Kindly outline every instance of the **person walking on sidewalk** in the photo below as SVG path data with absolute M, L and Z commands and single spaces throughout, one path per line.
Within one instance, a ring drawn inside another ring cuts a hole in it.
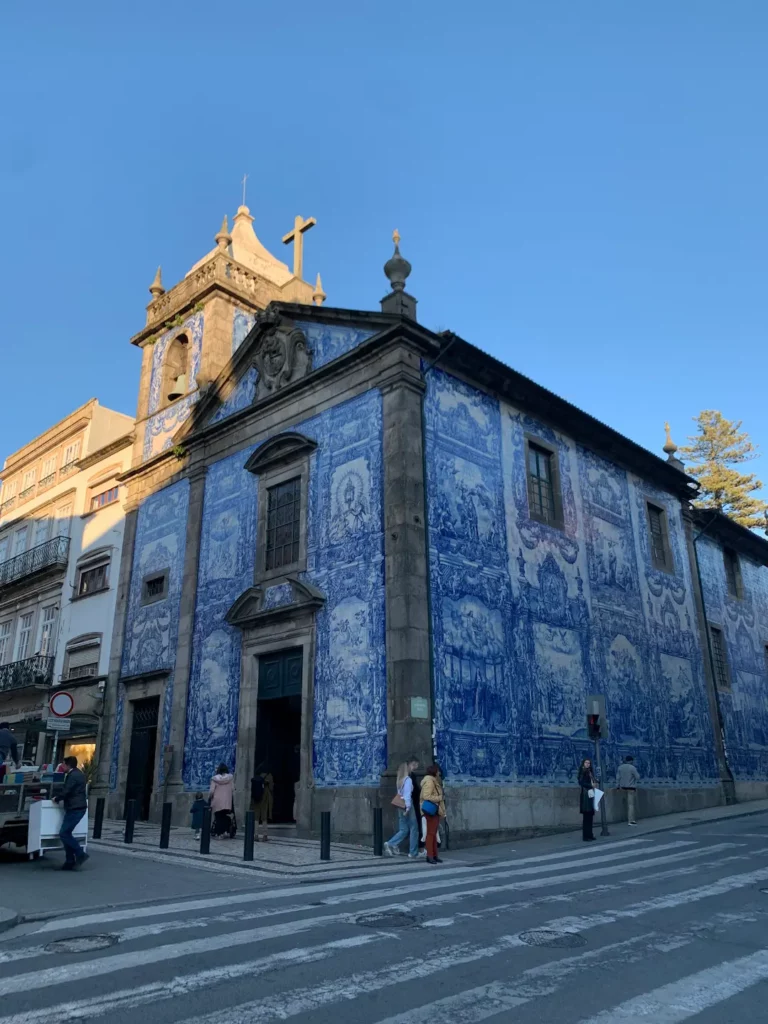
M 222 763 L 218 767 L 217 772 L 212 778 L 209 793 L 211 808 L 214 818 L 214 835 L 218 838 L 222 838 L 230 832 L 231 818 L 234 808 L 234 779 L 226 764 Z
M 583 822 L 582 835 L 583 841 L 592 841 L 596 838 L 593 833 L 594 805 L 594 793 L 596 782 L 592 769 L 591 759 L 585 758 L 579 767 L 578 778 L 580 789 L 580 810 Z
M 412 758 L 399 766 L 397 777 L 397 794 L 392 803 L 398 810 L 398 830 L 389 841 L 384 844 L 384 850 L 387 855 L 392 856 L 399 853 L 399 845 L 405 838 L 409 836 L 409 859 L 418 859 L 419 855 L 418 820 L 413 799 L 414 788 L 411 774 L 418 766 L 418 759 Z
M 3 781 L 6 771 L 5 762 L 10 752 L 12 763 L 18 768 L 20 765 L 16 740 L 13 734 L 10 730 L 10 726 L 8 722 L 0 722 L 0 782 Z
M 437 843 L 437 835 L 440 822 L 446 818 L 446 811 L 443 787 L 440 778 L 440 769 L 435 763 L 428 767 L 420 789 L 421 811 L 427 822 L 426 841 L 426 861 L 430 864 L 435 864 L 443 862 L 438 856 Z
M 87 812 L 87 783 L 86 776 L 78 767 L 77 757 L 69 756 L 64 761 L 67 774 L 62 791 L 54 800 L 63 804 L 64 814 L 59 836 L 65 849 L 65 862 L 62 866 L 63 870 L 74 870 L 88 859 L 88 854 L 83 851 L 77 838 L 73 836 L 73 831 Z
M 255 842 L 268 841 L 268 822 L 272 815 L 274 781 L 273 776 L 267 769 L 266 764 L 262 763 L 255 770 L 251 782 L 251 809 L 254 813 L 256 829 Z M 263 826 L 263 837 L 259 834 Z
M 636 825 L 636 791 L 640 776 L 638 771 L 633 762 L 633 756 L 627 755 L 617 771 L 616 785 L 619 790 L 626 792 L 628 821 L 629 825 Z

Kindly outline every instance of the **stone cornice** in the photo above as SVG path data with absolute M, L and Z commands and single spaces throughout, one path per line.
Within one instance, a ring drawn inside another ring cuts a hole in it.
M 133 444 L 135 440 L 135 433 L 131 432 L 116 439 L 107 445 L 91 453 L 87 456 L 81 459 L 77 460 L 77 466 L 80 471 L 89 468 L 93 465 Z
M 48 451 L 57 447 L 65 441 L 81 431 L 90 423 L 92 417 L 89 407 L 97 400 L 91 399 L 90 401 L 50 429 L 7 458 L 5 465 L 0 475 L 4 479 L 40 458 Z M 77 415 L 76 419 L 72 418 Z

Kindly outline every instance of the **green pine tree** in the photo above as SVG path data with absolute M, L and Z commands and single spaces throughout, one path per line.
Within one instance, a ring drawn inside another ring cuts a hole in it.
M 758 458 L 758 453 L 747 432 L 741 430 L 742 421 L 728 421 L 719 411 L 705 410 L 693 419 L 698 428 L 698 434 L 689 437 L 690 444 L 680 449 L 680 454 L 691 463 L 685 468 L 700 484 L 700 495 L 694 503 L 700 507 L 715 508 L 745 527 L 768 530 L 768 502 L 752 495 L 763 486 L 754 474 L 743 474 L 735 467 Z

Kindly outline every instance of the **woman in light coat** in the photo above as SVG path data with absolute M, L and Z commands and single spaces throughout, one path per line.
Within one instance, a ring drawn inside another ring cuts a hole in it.
M 446 818 L 444 795 L 439 766 L 433 764 L 428 767 L 420 788 L 421 811 L 427 822 L 426 839 L 426 863 L 435 864 L 443 862 L 438 856 L 437 845 L 437 834 L 440 822 Z
M 393 803 L 398 809 L 398 830 L 389 841 L 384 844 L 384 850 L 387 855 L 392 856 L 399 853 L 399 845 L 405 838 L 409 836 L 409 859 L 417 859 L 419 855 L 418 824 L 416 809 L 413 803 L 413 782 L 410 775 L 418 766 L 419 761 L 413 758 L 400 765 L 397 776 L 397 795 Z
M 222 763 L 218 767 L 217 772 L 212 778 L 209 792 L 210 804 L 214 819 L 214 836 L 222 837 L 229 832 L 231 815 L 234 807 L 234 776 L 229 773 L 228 766 Z

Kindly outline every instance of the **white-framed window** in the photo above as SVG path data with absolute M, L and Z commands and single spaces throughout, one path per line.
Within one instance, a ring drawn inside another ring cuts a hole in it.
M 41 619 L 39 651 L 42 656 L 52 656 L 55 650 L 56 636 L 57 614 L 58 610 L 56 605 L 51 605 L 43 608 Z
M 57 508 L 56 513 L 56 535 L 61 536 L 70 536 L 71 519 L 73 507 L 71 502 Z
M 42 466 L 40 482 L 41 485 L 52 483 L 55 477 L 57 466 L 57 457 L 55 454 L 45 459 Z
M 36 480 L 36 475 L 37 471 L 35 467 L 26 471 L 23 475 L 22 490 L 25 490 L 35 485 Z
M 35 531 L 34 535 L 33 546 L 37 546 L 44 543 L 49 539 L 50 523 L 49 519 L 46 516 L 37 520 L 35 526 Z
M 10 540 L 8 536 L 4 536 L 0 541 L 0 565 L 4 562 L 9 559 L 9 554 Z
M 13 557 L 17 556 L 25 551 L 27 547 L 27 540 L 29 529 L 27 525 L 14 532 Z
M 25 659 L 30 655 L 32 628 L 34 616 L 34 612 L 29 612 L 21 615 L 19 619 L 16 653 L 15 661 L 20 661 Z
M 9 660 L 11 651 L 12 628 L 13 622 L 10 619 L 0 623 L 0 665 L 4 664 Z
M 108 558 L 100 561 L 88 563 L 78 569 L 77 596 L 82 597 L 108 589 L 109 583 L 109 570 L 110 562 Z
M 66 647 L 63 677 L 65 680 L 98 676 L 100 654 L 101 634 L 92 634 L 90 635 L 76 638 L 69 642 Z
M 96 494 L 91 497 L 90 506 L 90 510 L 94 511 L 107 505 L 118 501 L 119 497 L 119 486 L 116 484 L 101 492 Z
M 62 468 L 76 461 L 79 456 L 80 450 L 80 439 L 70 444 L 65 448 L 62 463 Z
M 17 494 L 18 480 L 4 481 L 2 492 L 2 500 L 3 502 L 12 498 Z

